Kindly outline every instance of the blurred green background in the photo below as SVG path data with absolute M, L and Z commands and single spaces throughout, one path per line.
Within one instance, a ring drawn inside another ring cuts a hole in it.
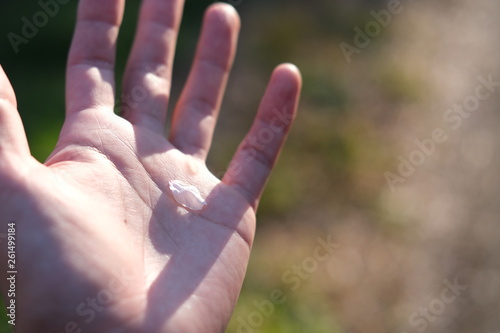
M 459 130 L 452 130 L 442 117 L 445 111 L 474 92 L 478 75 L 498 74 L 498 36 L 500 5 L 495 0 L 463 1 L 402 1 L 401 10 L 361 48 L 347 61 L 340 47 L 342 42 L 355 45 L 356 26 L 365 31 L 367 23 L 375 21 L 373 11 L 386 10 L 392 1 L 290 0 L 232 0 L 242 18 L 242 29 L 237 57 L 228 87 L 208 164 L 213 173 L 220 176 L 251 122 L 272 69 L 281 62 L 293 62 L 303 71 L 304 87 L 299 116 L 260 204 L 258 215 L 258 230 L 247 277 L 228 332 L 340 332 L 485 332 L 500 332 L 500 269 L 496 254 L 500 251 L 498 150 L 496 146 L 499 125 L 497 93 L 483 103 Z M 56 143 L 64 115 L 64 70 L 75 18 L 77 0 L 71 1 L 15 53 L 7 37 L 9 32 L 20 34 L 23 16 L 30 17 L 41 9 L 36 2 L 5 0 L 0 3 L 0 60 L 14 87 L 33 155 L 42 162 L 48 156 Z M 212 1 L 188 1 L 181 29 L 173 77 L 173 102 L 177 97 L 188 74 L 204 10 Z M 443 128 L 449 139 L 391 191 L 385 172 L 397 173 L 400 156 L 406 158 L 417 149 L 414 141 L 427 139 L 434 128 Z M 139 1 L 128 1 L 118 49 L 117 80 L 121 75 L 133 37 Z M 438 303 L 445 282 L 457 279 L 469 288 L 457 300 L 442 309 L 431 309 L 432 320 L 421 314 L 419 310 Z M 339 246 L 326 260 L 310 264 L 319 239 L 329 238 Z M 266 310 L 261 309 L 275 289 L 283 290 L 285 301 Z M 306 274 L 289 273 L 295 265 L 306 265 L 310 272 Z M 9 332 L 5 322 L 1 331 Z

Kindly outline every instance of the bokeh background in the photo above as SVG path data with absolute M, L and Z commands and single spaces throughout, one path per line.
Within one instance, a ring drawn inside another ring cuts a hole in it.
M 401 8 L 380 31 L 372 30 L 368 45 L 352 55 L 349 63 L 340 48 L 342 42 L 355 45 L 356 26 L 363 31 L 374 18 L 371 11 L 387 10 L 396 1 L 326 0 L 231 0 L 243 18 L 240 44 L 208 164 L 213 173 L 221 175 L 252 120 L 272 68 L 282 61 L 297 63 L 304 75 L 304 89 L 299 116 L 259 207 L 257 236 L 245 284 L 228 332 L 325 332 L 396 333 L 427 332 L 500 333 L 500 159 L 498 143 L 500 123 L 500 87 L 494 86 L 490 97 L 479 104 L 474 112 L 465 112 L 453 123 L 443 118 L 453 106 L 470 100 L 479 84 L 479 75 L 500 82 L 500 2 L 493 0 L 401 0 Z M 7 36 L 10 31 L 20 35 L 23 17 L 31 18 L 40 8 L 36 1 L 0 1 L 0 61 L 16 89 L 20 111 L 34 156 L 43 162 L 55 145 L 64 115 L 64 67 L 74 24 L 77 0 L 71 0 L 15 54 Z M 174 70 L 173 96 L 175 101 L 188 74 L 204 10 L 212 1 L 187 1 Z M 421 156 L 416 140 L 426 142 L 439 127 L 448 139 L 436 145 L 407 176 L 400 179 L 391 187 L 386 180 L 387 172 L 397 173 L 401 160 Z M 120 35 L 117 77 L 119 81 L 134 32 L 139 1 L 128 1 L 125 21 Z M 312 259 L 320 237 L 337 245 L 324 261 Z M 283 291 L 280 304 L 268 305 L 275 289 Z M 2 331 L 10 331 L 2 319 Z

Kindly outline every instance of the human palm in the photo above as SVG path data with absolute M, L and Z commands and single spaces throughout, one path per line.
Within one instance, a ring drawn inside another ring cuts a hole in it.
M 241 288 L 255 231 L 255 211 L 262 190 L 283 143 L 296 110 L 300 85 L 300 76 L 294 66 L 284 64 L 275 70 L 252 127 L 240 146 L 222 180 L 211 174 L 205 164 L 219 108 L 236 47 L 239 18 L 230 6 L 216 3 L 207 11 L 192 71 L 175 109 L 168 140 L 164 133 L 173 56 L 183 3 L 179 0 L 143 0 L 137 35 L 124 76 L 122 117 L 114 114 L 114 58 L 116 40 L 124 6 L 124 0 L 80 0 L 77 26 L 69 58 L 67 74 L 67 107 L 66 118 L 57 146 L 44 165 L 31 157 L 16 106 L 14 94 L 5 74 L 0 70 L 0 215 L 3 221 L 1 232 L 7 233 L 7 222 L 16 221 L 17 332 L 206 332 L 221 332 L 227 325 Z M 173 179 L 196 187 L 207 204 L 200 210 L 188 209 L 177 203 L 168 186 Z M 2 270 L 7 271 L 7 253 L 3 246 Z M 8 287 L 4 281 L 1 286 L 4 296 Z

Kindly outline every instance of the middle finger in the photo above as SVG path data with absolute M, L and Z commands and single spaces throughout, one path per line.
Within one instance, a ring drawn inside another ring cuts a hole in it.
M 143 0 L 136 35 L 125 73 L 123 87 L 124 104 L 126 112 L 122 115 L 134 124 L 146 127 L 163 134 L 167 108 L 170 95 L 171 78 L 176 42 L 184 4 L 184 0 Z

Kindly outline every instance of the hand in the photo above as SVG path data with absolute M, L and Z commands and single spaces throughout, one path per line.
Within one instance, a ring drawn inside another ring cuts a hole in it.
M 123 89 L 126 100 L 121 117 L 114 113 L 114 70 L 116 41 L 124 8 L 124 0 L 81 0 L 75 34 L 69 57 L 67 72 L 67 107 L 66 118 L 57 146 L 44 165 L 39 163 L 31 156 L 16 105 L 14 93 L 4 72 L 0 69 L 0 200 L 1 232 L 6 234 L 9 222 L 16 221 L 16 332 L 222 332 L 228 322 L 238 297 L 248 261 L 255 230 L 255 213 L 261 193 L 295 115 L 301 83 L 300 75 L 293 65 L 281 65 L 274 72 L 253 125 L 237 151 L 228 170 L 221 181 L 208 171 L 205 162 L 236 47 L 239 19 L 233 7 L 222 4 L 212 5 L 207 11 L 192 71 L 175 109 L 168 140 L 164 133 L 174 51 L 183 5 L 183 0 L 143 0 L 136 39 L 125 72 Z M 203 209 L 195 211 L 183 208 L 175 201 L 169 186 L 170 180 L 179 180 L 197 187 L 207 204 Z M 7 272 L 7 249 L 3 242 L 1 269 Z M 2 291 L 6 301 L 7 281 L 2 279 Z

